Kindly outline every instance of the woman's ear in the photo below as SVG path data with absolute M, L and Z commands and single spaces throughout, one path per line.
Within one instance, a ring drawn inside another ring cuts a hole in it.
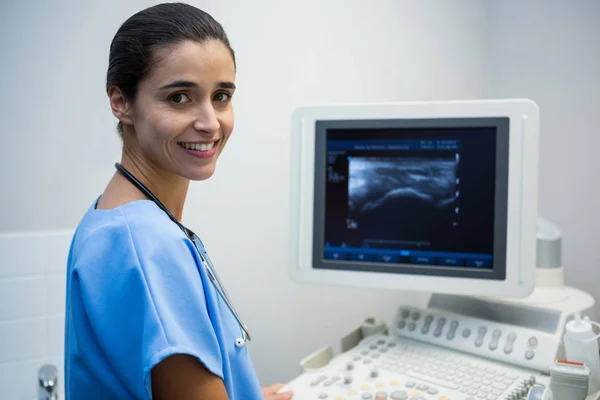
M 115 117 L 125 125 L 132 125 L 133 121 L 131 115 L 131 106 L 129 102 L 118 87 L 113 86 L 108 89 L 108 94 L 112 111 Z

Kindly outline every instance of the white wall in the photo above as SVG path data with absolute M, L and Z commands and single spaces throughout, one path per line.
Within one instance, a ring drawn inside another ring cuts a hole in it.
M 423 303 L 425 295 L 367 290 L 297 286 L 286 277 L 289 131 L 290 114 L 294 106 L 305 103 L 336 101 L 373 101 L 483 97 L 485 88 L 486 22 L 482 0 L 439 1 L 319 1 L 285 2 L 265 0 L 249 2 L 194 2 L 223 22 L 237 52 L 239 69 L 235 105 L 238 125 L 213 179 L 191 187 L 183 221 L 201 233 L 232 298 L 255 338 L 250 348 L 260 377 L 264 384 L 291 379 L 298 371 L 297 363 L 305 355 L 324 344 L 332 342 L 370 314 L 388 319 L 399 302 Z M 110 177 L 120 150 L 104 89 L 109 42 L 121 21 L 150 2 L 141 0 L 92 2 L 65 1 L 15 1 L 3 5 L 0 14 L 0 50 L 3 55 L 0 107 L 3 123 L 0 163 L 2 193 L 0 212 L 0 232 L 73 228 Z M 25 318 L 27 295 L 23 300 L 0 309 L 0 318 Z M 21 387 L 9 393 L 20 393 L 17 398 L 27 398 L 31 388 Z M 24 362 L 36 361 L 25 352 L 10 360 Z M 7 351 L 8 342 L 0 341 L 0 355 Z M 50 288 L 59 289 L 61 283 L 47 281 Z M 22 292 L 31 294 L 33 285 Z
M 56 232 L 5 234 L 0 235 L 0 399 L 32 399 L 36 392 L 37 372 L 41 365 L 48 364 L 57 366 L 59 383 L 63 383 L 64 338 L 65 268 L 72 231 L 54 231 Z
M 598 152 L 600 148 L 600 2 L 596 0 L 563 1 L 559 0 L 507 0 L 487 3 L 490 23 L 489 62 L 486 93 L 488 97 L 528 97 L 534 99 L 541 108 L 540 181 L 540 214 L 558 224 L 563 232 L 563 262 L 565 266 L 567 284 L 584 289 L 600 300 L 600 251 L 598 253 L 600 220 L 598 208 L 600 204 L 600 159 Z
M 146 0 L 79 1 L 75 0 L 46 1 L 42 0 L 4 0 L 0 6 L 0 48 L 2 52 L 0 83 L 3 93 L 0 97 L 2 124 L 0 159 L 0 187 L 7 189 L 0 201 L 0 232 L 55 229 L 75 226 L 91 199 L 112 174 L 112 162 L 118 160 L 120 148 L 104 88 L 110 40 L 122 22 L 130 15 L 150 3 Z

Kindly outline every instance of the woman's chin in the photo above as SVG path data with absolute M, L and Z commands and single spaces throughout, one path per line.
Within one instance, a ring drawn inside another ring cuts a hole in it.
M 185 177 L 193 181 L 201 181 L 206 180 L 213 176 L 215 171 L 215 167 L 214 163 L 200 167 L 197 167 L 190 170 L 185 175 Z

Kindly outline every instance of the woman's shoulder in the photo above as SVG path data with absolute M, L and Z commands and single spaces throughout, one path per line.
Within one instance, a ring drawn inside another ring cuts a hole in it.
M 93 203 L 84 215 L 78 226 L 78 230 L 90 234 L 100 229 L 104 229 L 108 230 L 118 228 L 127 228 L 149 234 L 157 233 L 157 228 L 163 234 L 178 234 L 182 232 L 157 205 L 152 200 L 134 200 L 113 208 L 107 209 L 101 209 L 96 207 L 97 201 Z
M 137 200 L 109 209 L 96 209 L 96 202 L 86 211 L 75 232 L 71 251 L 74 258 L 78 258 L 82 255 L 87 256 L 101 253 L 105 257 L 118 257 L 131 252 L 138 253 L 138 256 L 159 251 L 164 252 L 175 247 L 185 246 L 186 237 L 183 233 L 156 204 L 149 200 Z

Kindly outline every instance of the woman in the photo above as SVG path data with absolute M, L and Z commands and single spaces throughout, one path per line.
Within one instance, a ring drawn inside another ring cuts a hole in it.
M 234 122 L 231 100 L 235 90 L 235 56 L 221 25 L 204 12 L 186 4 L 161 4 L 136 13 L 120 27 L 111 44 L 106 87 L 113 113 L 119 120 L 118 129 L 123 142 L 122 160 L 104 191 L 85 214 L 74 235 L 68 261 L 65 355 L 66 398 L 87 399 L 289 399 L 292 394 L 276 394 L 282 385 L 261 389 L 245 345 L 248 338 L 244 327 L 225 301 L 226 295 L 219 289 L 200 241 L 180 223 L 189 182 L 211 178 L 216 162 L 232 133 Z

